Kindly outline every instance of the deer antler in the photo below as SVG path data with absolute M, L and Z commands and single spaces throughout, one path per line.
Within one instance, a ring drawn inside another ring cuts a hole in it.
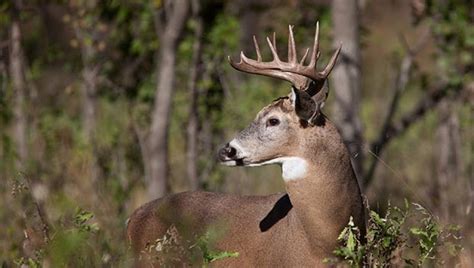
M 319 46 L 319 22 L 317 22 L 313 46 L 311 56 L 310 63 L 305 66 L 304 64 L 309 52 L 309 47 L 299 62 L 297 62 L 297 56 L 295 42 L 293 32 L 293 26 L 289 25 L 288 52 L 288 62 L 281 61 L 277 53 L 275 37 L 275 32 L 271 41 L 268 37 L 266 39 L 274 59 L 269 62 L 263 62 L 258 44 L 254 35 L 253 39 L 257 56 L 257 60 L 249 59 L 242 51 L 240 54 L 240 63 L 233 62 L 230 56 L 228 58 L 231 66 L 240 71 L 255 74 L 263 75 L 281 79 L 291 82 L 297 89 L 304 90 L 308 90 L 313 80 L 317 85 L 322 86 L 335 64 L 337 58 L 341 49 L 341 46 L 335 51 L 326 67 L 321 71 L 316 71 L 316 65 L 320 55 Z M 313 96 L 319 89 L 311 92 Z

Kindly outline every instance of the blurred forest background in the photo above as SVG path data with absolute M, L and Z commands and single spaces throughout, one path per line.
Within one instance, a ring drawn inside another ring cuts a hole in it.
M 296 44 L 301 50 L 311 45 L 316 21 L 320 21 L 322 64 L 326 63 L 330 54 L 342 42 L 343 50 L 331 76 L 329 102 L 324 111 L 339 127 L 352 155 L 359 181 L 372 209 L 383 211 L 388 203 L 401 204 L 405 198 L 423 205 L 444 223 L 458 224 L 462 229 L 465 262 L 472 263 L 474 245 L 473 186 L 474 21 L 474 4 L 469 0 L 266 0 L 258 1 L 178 0 L 170 1 L 72 0 L 68 1 L 13 0 L 0 2 L 0 262 L 2 267 L 9 267 L 46 254 L 50 263 L 61 264 L 75 258 L 95 266 L 128 265 L 125 223 L 132 211 L 145 202 L 169 193 L 198 189 L 252 195 L 284 191 L 279 167 L 243 168 L 228 168 L 217 165 L 215 154 L 220 146 L 249 123 L 260 109 L 275 98 L 289 93 L 289 84 L 272 79 L 239 73 L 228 66 L 227 55 L 237 57 L 241 49 L 254 58 L 252 35 L 256 35 L 263 49 L 264 37 L 276 31 L 278 47 L 286 49 L 288 25 L 295 25 Z M 269 50 L 265 47 L 264 58 L 270 59 Z

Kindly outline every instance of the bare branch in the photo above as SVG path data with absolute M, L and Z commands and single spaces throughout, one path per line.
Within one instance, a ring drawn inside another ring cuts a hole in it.
M 463 91 L 462 85 L 452 87 L 447 82 L 440 82 L 431 90 L 429 90 L 429 94 L 423 97 L 411 111 L 407 113 L 398 121 L 389 123 L 385 128 L 378 140 L 377 140 L 370 145 L 370 150 L 377 155 L 381 155 L 384 148 L 388 145 L 390 141 L 406 132 L 410 127 L 420 119 L 424 117 L 427 112 L 435 108 L 439 104 L 441 100 L 448 96 L 451 91 L 455 97 Z M 364 181 L 366 187 L 372 182 L 378 162 L 378 158 L 374 158 L 370 166 Z
M 373 141 L 371 148 L 372 152 L 377 153 L 382 150 L 390 127 L 392 123 L 393 118 L 398 107 L 400 97 L 402 93 L 406 88 L 411 76 L 414 60 L 416 56 L 428 39 L 428 31 L 426 31 L 418 41 L 416 45 L 411 49 L 403 35 L 400 36 L 401 42 L 404 46 L 406 51 L 406 56 L 402 59 L 400 67 L 394 83 L 394 88 L 393 90 L 394 94 L 392 98 L 381 130 L 378 137 L 374 143 Z M 370 181 L 378 162 L 374 157 L 365 176 L 363 183 L 364 185 L 363 190 L 368 184 L 368 180 Z
M 413 110 L 402 117 L 401 120 L 390 125 L 387 132 L 388 137 L 391 137 L 386 139 L 386 142 L 391 139 L 400 135 L 406 131 L 410 126 L 426 114 L 427 112 L 436 107 L 436 106 L 443 98 L 447 97 L 449 92 L 452 91 L 457 96 L 461 91 L 462 87 L 458 86 L 454 88 L 449 88 L 451 87 L 447 84 L 442 83 L 434 89 L 429 95 L 420 100 Z

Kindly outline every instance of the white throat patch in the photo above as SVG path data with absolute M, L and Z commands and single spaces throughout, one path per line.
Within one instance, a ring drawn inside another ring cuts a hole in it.
M 261 166 L 271 164 L 281 164 L 282 168 L 282 176 L 285 181 L 297 180 L 305 177 L 307 172 L 307 162 L 303 158 L 297 157 L 279 157 L 281 158 L 276 158 L 268 161 L 257 164 L 251 164 L 248 166 Z

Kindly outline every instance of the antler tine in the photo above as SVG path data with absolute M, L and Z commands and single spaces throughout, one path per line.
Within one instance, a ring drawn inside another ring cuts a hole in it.
M 307 48 L 304 54 L 299 63 L 300 65 L 304 65 L 304 63 L 309 52 L 309 48 Z
M 312 52 L 310 63 L 308 66 L 308 67 L 315 68 L 316 66 L 316 62 L 319 57 L 319 20 L 316 24 L 316 28 L 314 40 Z
M 253 35 L 253 39 L 256 52 L 257 56 L 257 61 L 260 62 L 262 61 L 262 57 L 260 51 L 258 43 L 256 38 L 255 35 Z
M 291 63 L 296 64 L 297 60 L 296 50 L 294 36 L 293 31 L 293 27 L 295 26 L 289 25 L 289 29 L 288 46 L 288 62 Z
M 275 49 L 275 51 L 278 51 L 276 41 L 276 34 L 274 31 L 272 35 L 272 40 L 273 46 Z
M 329 62 L 326 66 L 324 70 L 321 72 L 320 73 L 323 77 L 327 77 L 332 70 L 335 65 L 336 60 L 342 48 L 342 44 L 340 44 L 338 48 L 333 54 Z
M 268 44 L 270 48 L 273 58 L 274 61 L 277 62 L 281 62 L 281 61 L 277 53 L 277 50 L 275 40 L 275 33 L 273 33 L 273 44 L 269 37 L 266 38 Z

